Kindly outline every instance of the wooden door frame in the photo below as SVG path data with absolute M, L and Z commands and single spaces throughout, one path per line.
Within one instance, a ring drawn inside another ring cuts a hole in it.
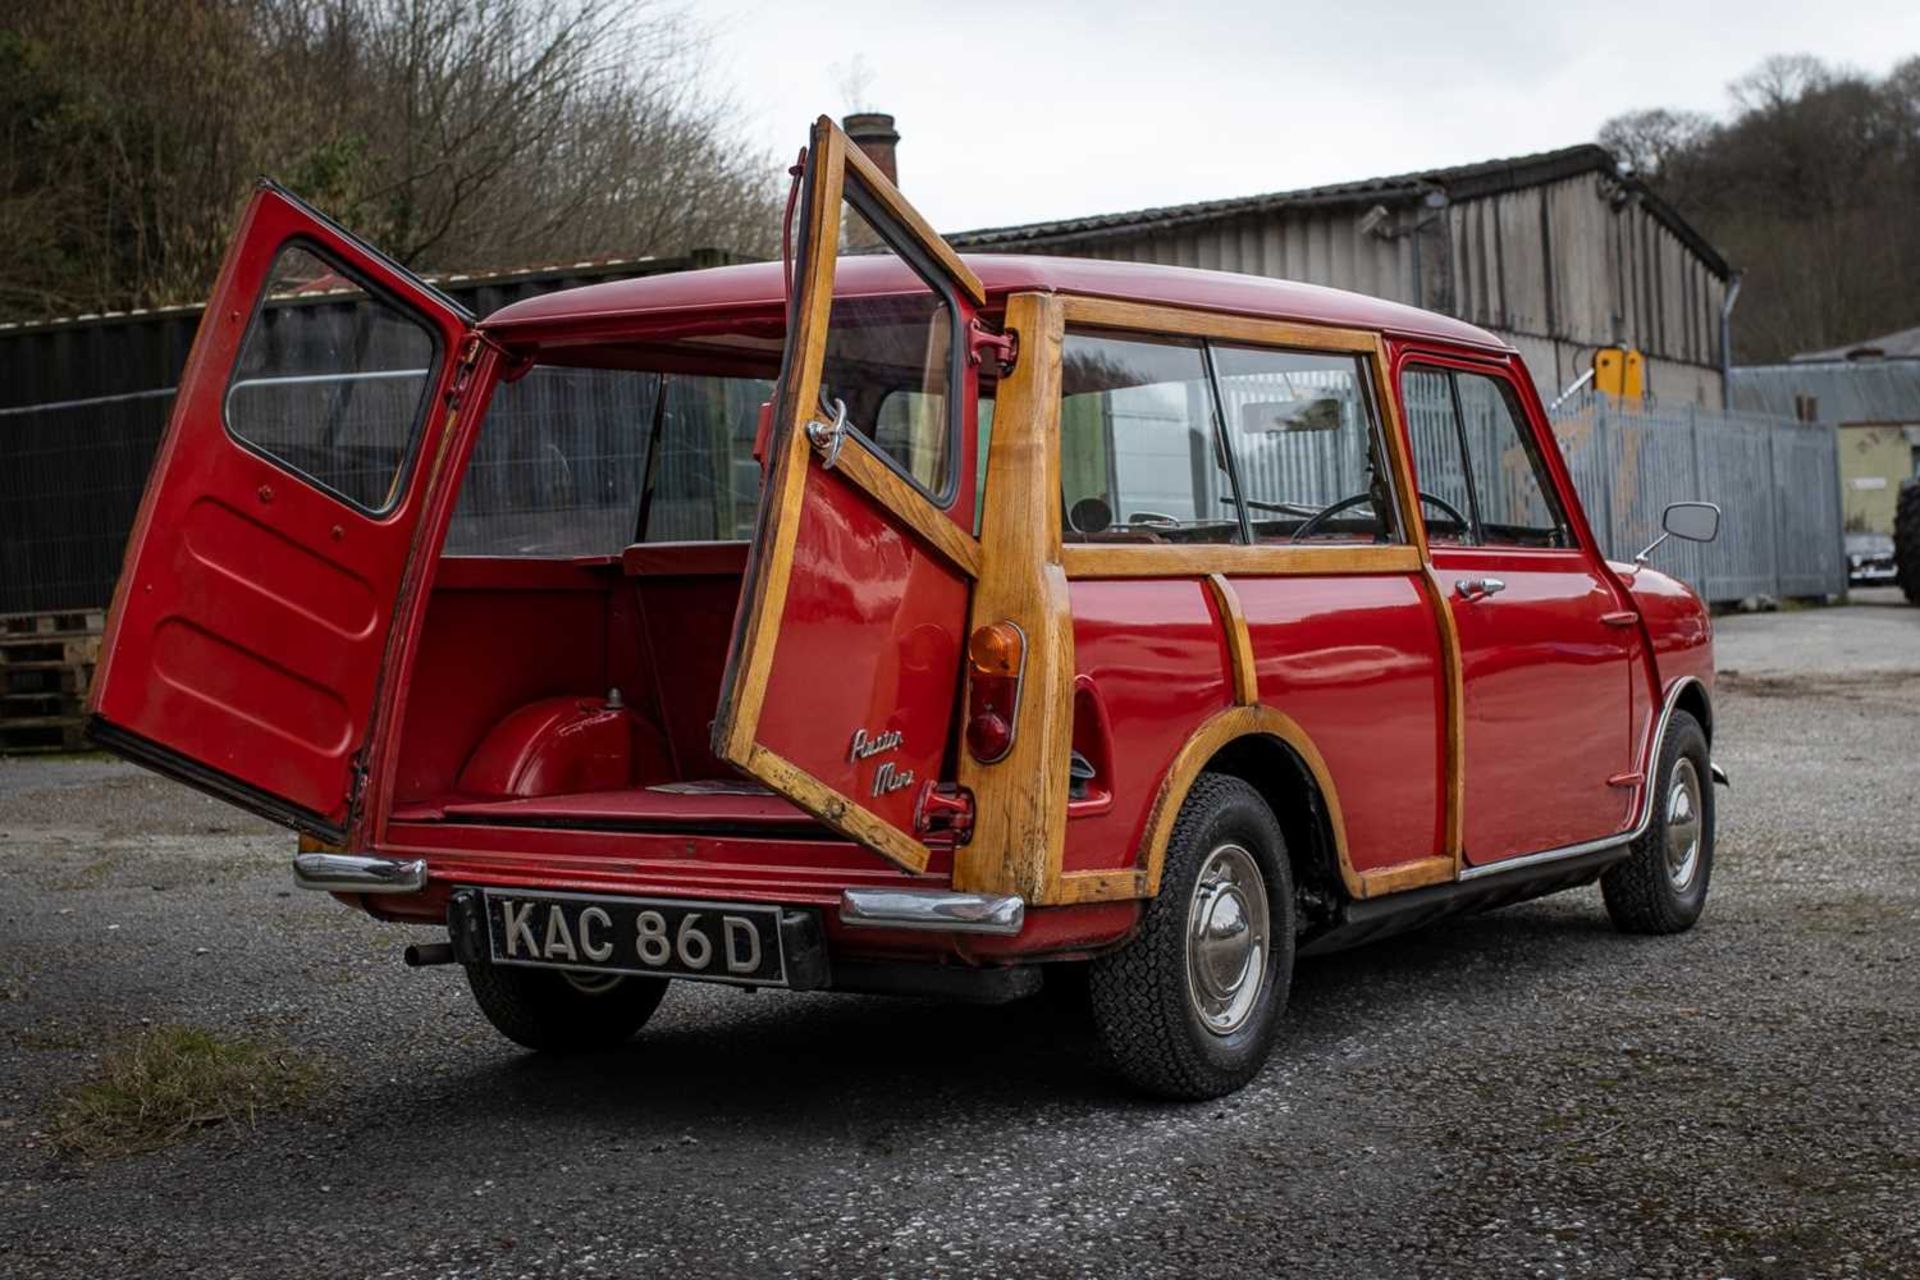
M 860 803 L 757 741 L 789 588 L 809 469 L 821 463 L 804 427 L 818 403 L 835 286 L 843 203 L 853 183 L 891 227 L 924 253 L 975 310 L 985 304 L 985 289 L 975 274 L 906 201 L 880 171 L 829 117 L 816 121 L 807 162 L 805 219 L 792 317 L 776 413 L 771 472 L 767 480 L 713 740 L 715 754 L 797 800 L 836 831 L 871 848 L 912 873 L 925 870 L 930 852 L 924 842 L 873 816 Z M 876 455 L 856 432 L 833 462 L 837 471 L 969 579 L 978 579 L 982 563 L 980 542 Z M 964 466 L 964 450 L 951 465 Z

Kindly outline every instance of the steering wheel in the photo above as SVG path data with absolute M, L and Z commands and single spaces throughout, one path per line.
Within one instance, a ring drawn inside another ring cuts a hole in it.
M 1301 541 L 1308 537 L 1331 518 L 1347 510 L 1372 501 L 1373 495 L 1367 491 L 1337 501 L 1321 509 L 1300 524 L 1290 536 L 1290 541 Z M 1417 496 L 1421 502 L 1431 504 L 1439 508 L 1463 529 L 1468 528 L 1469 520 L 1445 500 L 1423 491 L 1417 491 Z

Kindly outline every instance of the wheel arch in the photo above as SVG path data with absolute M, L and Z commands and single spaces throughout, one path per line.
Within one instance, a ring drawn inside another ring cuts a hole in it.
M 1322 755 L 1299 724 L 1270 705 L 1235 706 L 1210 718 L 1191 735 L 1167 771 L 1148 817 L 1140 863 L 1146 874 L 1146 897 L 1157 895 L 1173 825 L 1196 780 L 1208 771 L 1240 778 L 1254 788 L 1272 809 L 1285 837 L 1297 887 L 1353 897 L 1363 896 L 1361 883 L 1348 858 L 1343 817 L 1336 788 Z
M 1713 716 L 1710 695 L 1704 683 L 1696 678 L 1683 678 L 1671 695 L 1675 709 L 1688 712 L 1699 722 L 1710 746 L 1713 739 Z

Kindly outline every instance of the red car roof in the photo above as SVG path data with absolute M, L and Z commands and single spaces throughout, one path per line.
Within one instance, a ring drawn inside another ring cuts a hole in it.
M 963 257 L 984 284 L 991 302 L 1021 291 L 1059 292 L 1373 330 L 1508 351 L 1507 343 L 1477 326 L 1412 307 L 1341 290 L 1265 277 L 1151 264 L 1048 256 L 982 254 Z M 487 317 L 482 327 L 505 340 L 538 340 L 543 331 L 601 326 L 626 317 L 656 318 L 681 312 L 712 317 L 717 311 L 778 309 L 783 299 L 780 264 L 769 262 L 619 280 L 541 295 L 508 305 Z M 892 256 L 859 256 L 840 262 L 836 293 L 841 296 L 881 296 L 915 291 L 922 287 L 907 265 Z

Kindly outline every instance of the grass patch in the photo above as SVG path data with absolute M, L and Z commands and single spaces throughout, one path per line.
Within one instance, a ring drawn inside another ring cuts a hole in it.
M 207 1128 L 235 1124 L 254 1126 L 260 1113 L 299 1106 L 311 1097 L 320 1080 L 314 1065 L 296 1060 L 287 1049 L 248 1038 L 222 1038 L 200 1029 L 162 1025 L 108 1052 L 97 1077 L 68 1090 L 56 1107 L 49 1137 L 66 1154 L 95 1158 L 122 1156 L 158 1149 Z

